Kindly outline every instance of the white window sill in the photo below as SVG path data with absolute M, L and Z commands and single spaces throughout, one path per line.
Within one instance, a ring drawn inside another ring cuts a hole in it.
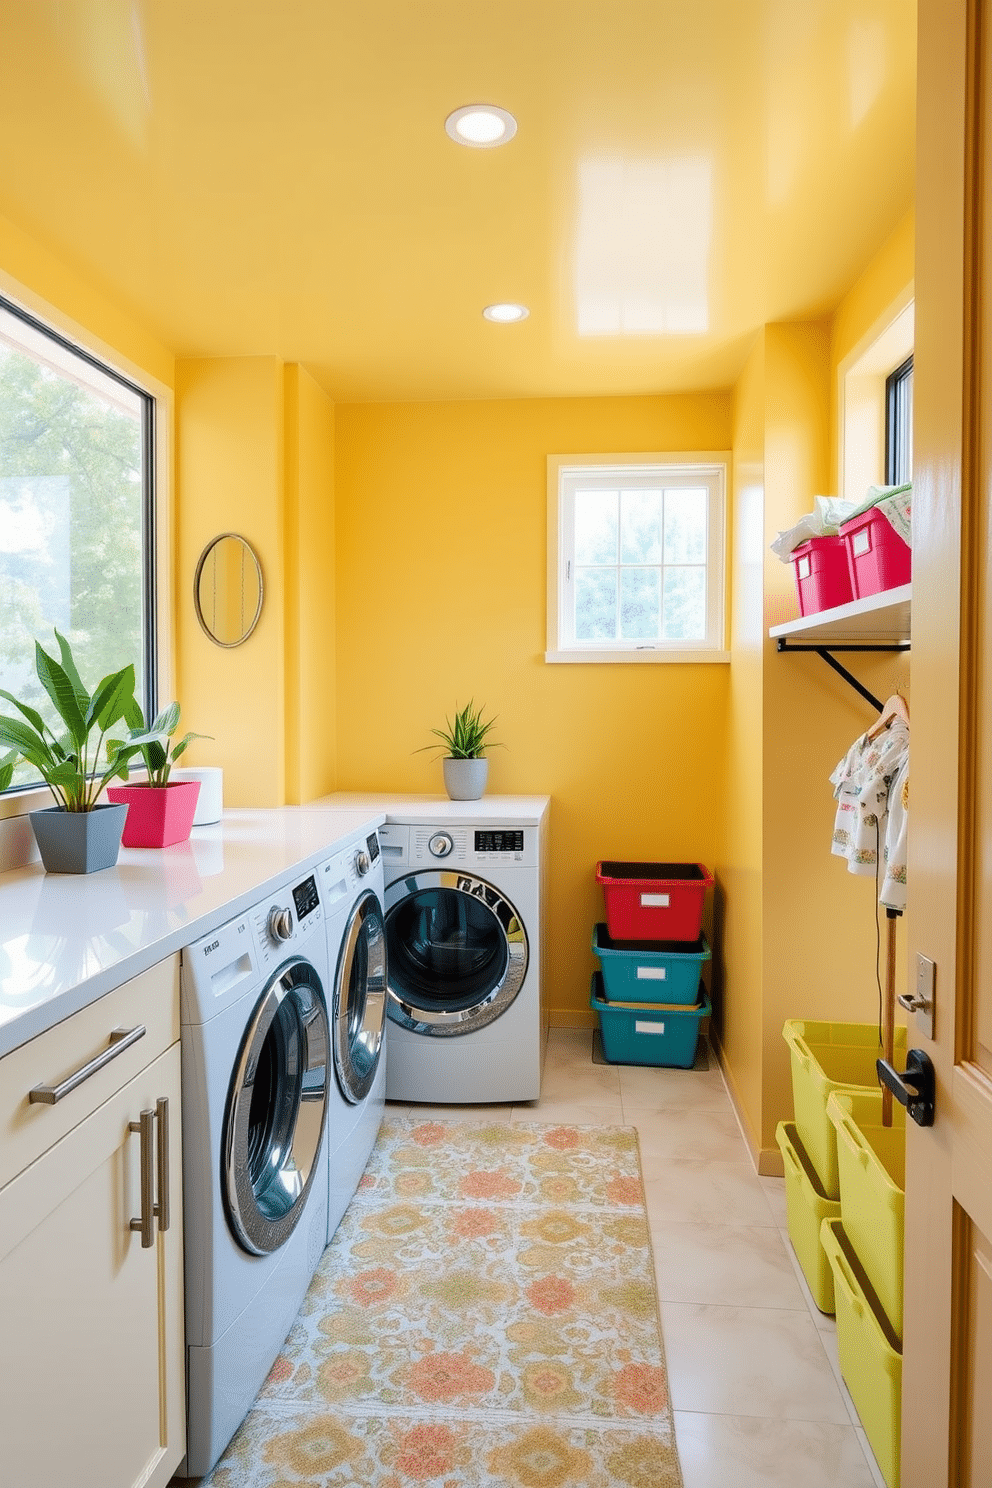
M 46 786 L 22 789 L 0 796 L 0 873 L 19 869 L 38 859 L 38 852 L 28 815 L 30 811 L 52 805 L 54 799 Z
M 633 650 L 585 650 L 549 651 L 544 654 L 544 661 L 549 664 L 705 664 L 716 663 L 729 664 L 732 655 L 726 650 L 664 650 L 652 648 Z
M 47 786 L 39 784 L 12 790 L 0 796 L 0 820 L 27 815 L 31 811 L 55 804 L 53 796 Z

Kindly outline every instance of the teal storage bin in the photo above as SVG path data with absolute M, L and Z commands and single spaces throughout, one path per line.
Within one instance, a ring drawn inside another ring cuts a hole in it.
M 702 1018 L 710 1016 L 712 1006 L 707 998 L 695 1006 L 648 1003 L 611 1002 L 604 998 L 601 973 L 595 972 L 592 979 L 590 1005 L 599 1015 L 603 1052 L 606 1059 L 612 1063 L 664 1067 L 691 1068 L 695 1060 Z
M 606 923 L 597 923 L 593 929 L 592 950 L 600 958 L 605 996 L 608 1001 L 635 1001 L 693 1005 L 699 1001 L 701 968 L 711 957 L 711 949 L 703 935 L 694 942 L 662 941 L 624 941 L 611 938 Z

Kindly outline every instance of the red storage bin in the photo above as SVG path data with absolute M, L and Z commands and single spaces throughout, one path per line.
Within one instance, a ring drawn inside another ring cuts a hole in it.
M 847 546 L 842 536 L 828 536 L 809 540 L 793 550 L 791 556 L 801 615 L 807 615 L 847 603 L 854 598 Z
M 910 583 L 911 577 L 911 549 L 877 508 L 871 509 L 841 526 L 841 534 L 846 547 L 853 598 L 861 598 Z
M 700 935 L 705 894 L 714 881 L 708 870 L 699 863 L 671 863 L 602 861 L 597 864 L 596 877 L 604 890 L 608 931 L 613 941 L 697 941 Z

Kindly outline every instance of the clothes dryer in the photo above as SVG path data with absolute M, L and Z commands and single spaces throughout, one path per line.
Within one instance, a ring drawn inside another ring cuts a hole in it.
M 327 1240 L 328 1189 L 327 1126 L 336 1095 L 332 1067 L 332 1038 L 326 998 L 329 981 L 326 932 L 318 869 L 302 877 L 183 951 L 181 1011 L 183 1098 L 187 1378 L 187 1455 L 182 1472 L 196 1478 L 209 1471 L 248 1411 L 295 1319 Z
M 386 979 L 387 957 L 383 905 L 383 867 L 378 837 L 375 832 L 357 835 L 320 868 L 321 895 L 325 908 L 330 976 L 329 1006 L 334 1092 L 328 1119 L 328 1242 L 333 1236 L 363 1174 L 381 1125 L 386 1095 Z
M 385 906 L 388 965 L 389 1064 L 385 1091 L 390 1099 L 438 1104 L 521 1102 L 539 1099 L 545 1025 L 541 999 L 543 838 L 546 809 L 528 821 L 466 818 L 464 803 L 457 803 L 449 814 L 441 804 L 432 820 L 406 820 L 393 811 L 379 833 L 387 861 Z

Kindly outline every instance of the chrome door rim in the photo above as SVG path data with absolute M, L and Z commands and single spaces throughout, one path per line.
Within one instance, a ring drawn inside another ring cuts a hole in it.
M 475 900 L 489 910 L 502 931 L 507 958 L 501 977 L 487 994 L 467 1008 L 434 1010 L 417 1006 L 394 985 L 391 976 L 388 982 L 388 1015 L 399 1025 L 417 1033 L 439 1036 L 456 1036 L 465 1034 L 495 1021 L 514 1001 L 524 981 L 529 960 L 528 940 L 523 921 L 511 900 L 489 881 L 476 875 L 452 870 L 430 869 L 395 880 L 386 891 L 386 924 L 402 902 L 418 892 L 441 889 L 463 894 Z
M 385 1033 L 387 972 L 385 925 L 380 901 L 372 890 L 367 890 L 352 908 L 344 930 L 335 979 L 333 1001 L 333 1049 L 335 1070 L 341 1092 L 350 1103 L 358 1104 L 369 1094 L 375 1079 Z M 353 1028 L 349 993 L 356 957 L 364 937 L 368 957 L 360 1024 Z M 358 1050 L 362 1050 L 361 1068 L 355 1057 Z
M 323 990 L 317 972 L 309 962 L 297 957 L 278 969 L 262 993 L 247 1024 L 232 1077 L 225 1114 L 222 1151 L 223 1189 L 229 1222 L 239 1244 L 251 1254 L 264 1255 L 275 1251 L 287 1241 L 301 1219 L 319 1164 L 328 1106 L 330 1031 Z M 300 1045 L 300 1060 L 290 1073 L 295 1095 L 292 1112 L 283 1112 L 281 1141 L 275 1144 L 264 1162 L 265 1188 L 288 1200 L 286 1211 L 276 1216 L 263 1212 L 253 1176 L 251 1112 L 255 1083 L 265 1047 L 285 1003 L 293 1011 Z M 300 1123 L 300 1112 L 307 1101 L 320 1101 L 320 1117 L 315 1134 L 312 1123 Z

